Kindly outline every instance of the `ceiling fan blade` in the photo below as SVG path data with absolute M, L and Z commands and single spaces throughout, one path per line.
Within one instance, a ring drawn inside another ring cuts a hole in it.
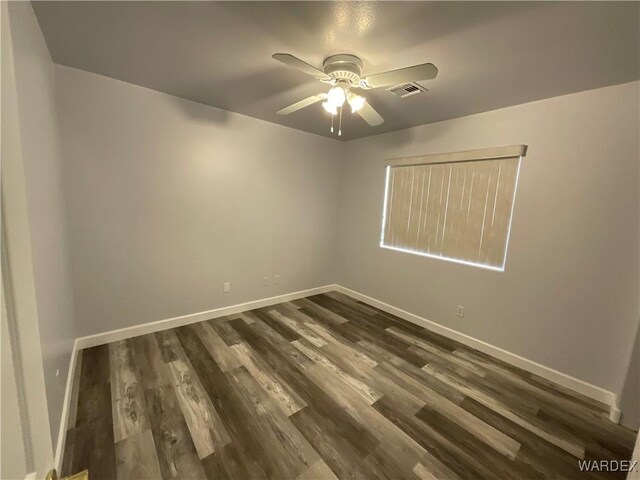
M 433 79 L 437 76 L 438 70 L 433 64 L 429 63 L 422 64 L 368 76 L 361 80 L 370 88 L 374 88 L 416 81 Z
M 282 115 L 288 115 L 313 104 L 323 100 L 326 97 L 322 94 L 318 94 L 304 99 L 299 101 L 280 110 L 275 113 Z
M 361 109 L 357 111 L 357 114 L 361 116 L 370 126 L 377 126 L 383 124 L 384 120 L 372 106 L 367 102 L 365 102 Z
M 288 66 L 294 68 L 312 76 L 317 79 L 327 81 L 332 79 L 329 76 L 320 70 L 294 56 L 290 54 L 282 53 L 277 53 L 272 55 L 272 58 L 283 63 Z

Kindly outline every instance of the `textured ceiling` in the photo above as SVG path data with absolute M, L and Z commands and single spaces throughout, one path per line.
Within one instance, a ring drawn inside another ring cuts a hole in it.
M 325 85 L 298 71 L 292 70 L 270 58 L 274 52 L 289 52 L 320 68 L 325 57 L 337 53 L 352 53 L 363 58 L 365 75 L 430 61 L 439 68 L 438 78 L 421 83 L 429 92 L 402 100 L 381 89 L 366 92 L 366 97 L 386 120 L 380 127 L 369 127 L 359 116 L 345 115 L 342 140 L 348 140 L 583 90 L 631 81 L 640 78 L 640 4 L 636 2 L 173 2 L 42 2 L 32 2 L 54 61 L 213 106 L 329 137 L 329 117 L 319 103 L 284 118 L 274 113 L 288 104 L 328 89 Z

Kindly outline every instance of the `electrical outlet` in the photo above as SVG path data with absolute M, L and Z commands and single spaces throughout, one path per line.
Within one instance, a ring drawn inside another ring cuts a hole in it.
M 226 282 L 224 283 L 223 284 L 223 293 L 229 293 L 231 290 L 231 284 L 230 282 Z
M 264 276 L 263 279 L 263 285 L 267 286 L 269 283 L 269 278 L 268 276 Z
M 279 284 L 280 282 L 280 276 L 281 275 L 277 274 L 274 277 L 274 284 Z
M 456 315 L 459 317 L 464 317 L 464 306 L 458 304 L 457 311 Z

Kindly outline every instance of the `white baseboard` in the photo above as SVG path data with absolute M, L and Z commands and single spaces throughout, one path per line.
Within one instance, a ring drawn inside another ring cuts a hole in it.
M 290 293 L 234 305 L 157 321 L 120 329 L 93 335 L 81 337 L 76 340 L 78 349 L 83 349 L 125 339 L 199 322 L 224 316 L 240 313 L 245 311 L 303 298 L 309 296 L 328 292 L 337 289 L 338 285 L 327 285 L 319 287 Z
M 62 459 L 68 426 L 68 420 L 69 412 L 72 395 L 72 390 L 77 362 L 78 349 L 78 338 L 74 342 L 68 370 L 63 406 L 55 454 L 54 462 L 54 467 L 59 475 L 62 468 Z
M 609 419 L 613 422 L 615 423 L 619 423 L 620 421 L 621 416 L 622 412 L 617 403 L 617 396 L 616 399 L 616 404 L 614 405 L 610 405 Z
M 610 406 L 610 420 L 618 423 L 620 416 L 620 412 L 617 395 L 609 391 L 518 355 L 454 330 L 363 294 L 339 285 L 336 286 L 338 291 L 415 324 L 506 362 L 548 380 Z

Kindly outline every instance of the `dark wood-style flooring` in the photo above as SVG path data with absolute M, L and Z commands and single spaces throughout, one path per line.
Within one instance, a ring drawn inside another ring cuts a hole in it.
M 333 292 L 83 350 L 78 359 L 62 472 L 63 476 L 88 468 L 91 480 L 140 478 L 279 479 L 385 478 L 444 479 L 557 479 L 608 478 L 612 474 L 579 472 L 579 459 L 630 459 L 636 433 L 609 421 L 606 406 L 344 295 Z

